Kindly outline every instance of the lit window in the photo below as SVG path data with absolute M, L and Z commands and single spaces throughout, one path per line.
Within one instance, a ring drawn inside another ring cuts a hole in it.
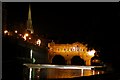
M 73 51 L 73 49 L 70 50 Z
M 51 47 L 50 50 L 53 50 Z
M 79 51 L 79 48 L 77 48 L 77 51 Z
M 63 50 L 66 51 L 66 49 Z
M 69 51 L 69 49 L 66 50 Z
M 73 46 L 72 51 L 75 51 L 76 48 L 74 47 Z
M 83 49 L 80 50 L 83 51 Z

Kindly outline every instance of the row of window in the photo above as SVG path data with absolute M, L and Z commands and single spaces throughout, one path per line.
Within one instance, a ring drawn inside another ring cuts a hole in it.
M 52 49 L 51 47 L 51 50 L 60 51 L 64 50 L 65 51 L 84 51 L 84 49 L 79 49 L 81 48 L 77 49 L 72 49 L 74 48 L 69 49 L 63 48 L 65 49 L 56 48 L 58 49 Z

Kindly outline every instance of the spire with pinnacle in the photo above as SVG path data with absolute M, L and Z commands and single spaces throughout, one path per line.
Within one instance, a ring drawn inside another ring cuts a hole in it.
M 34 32 L 32 24 L 31 11 L 31 7 L 29 3 L 29 9 L 28 14 L 27 27 L 27 31 L 29 31 L 32 35 Z

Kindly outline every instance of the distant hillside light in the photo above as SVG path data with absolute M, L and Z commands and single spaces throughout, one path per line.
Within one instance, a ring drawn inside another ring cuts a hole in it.
M 23 38 L 24 38 L 25 41 L 26 39 L 26 37 L 30 36 L 28 35 L 30 34 L 26 33 Z
M 15 30 L 15 34 L 16 33 L 19 31 Z
M 29 37 L 29 40 L 31 40 L 31 37 Z
M 5 29 L 4 34 L 7 34 L 9 32 L 6 30 Z
M 39 38 L 37 41 L 38 46 L 40 46 L 41 42 L 41 40 Z
M 94 56 L 94 53 L 97 51 L 94 50 L 89 51 L 87 52 L 90 56 Z
M 25 36 L 28 37 L 29 35 L 30 34 L 26 33 Z

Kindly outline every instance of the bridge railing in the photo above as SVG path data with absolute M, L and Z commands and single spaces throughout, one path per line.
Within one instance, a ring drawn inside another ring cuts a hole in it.
M 49 69 L 64 69 L 62 70 L 67 69 L 69 70 L 70 69 L 74 70 L 72 69 L 78 69 L 82 72 L 80 72 L 82 77 L 83 75 L 84 77 L 84 70 L 91 70 L 93 74 L 91 75 L 95 75 L 95 74 L 94 70 L 91 69 L 98 68 L 102 68 L 105 66 L 85 66 L 71 65 L 58 65 L 44 64 L 22 64 L 25 66 L 29 68 L 29 80 L 31 80 L 32 76 L 32 70 L 34 69 L 38 69 L 36 68 L 40 69 L 44 68 Z M 99 70 L 98 73 L 99 75 Z
M 103 66 L 85 66 L 71 65 L 58 65 L 44 64 L 22 64 L 28 67 L 29 68 L 51 68 L 64 69 L 89 69 L 90 70 L 96 68 L 103 68 Z

